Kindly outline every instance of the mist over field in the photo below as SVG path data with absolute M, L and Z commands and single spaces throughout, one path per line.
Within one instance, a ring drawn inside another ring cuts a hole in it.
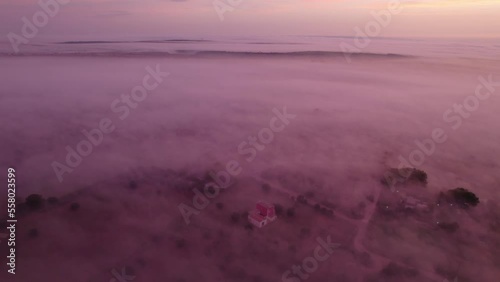
M 377 41 L 361 54 L 343 54 L 336 48 L 340 39 L 320 40 L 314 45 L 297 38 L 293 43 L 269 40 L 256 41 L 160 42 L 146 44 L 102 42 L 61 42 L 28 47 L 23 56 L 0 55 L 0 115 L 2 134 L 0 141 L 0 169 L 15 168 L 18 203 L 33 194 L 60 199 L 58 203 L 45 203 L 34 211 L 24 206 L 18 228 L 18 272 L 15 277 L 0 272 L 1 281 L 110 281 L 125 266 L 140 281 L 303 281 L 297 277 L 284 279 L 282 273 L 312 254 L 318 239 L 328 236 L 341 246 L 306 279 L 310 281 L 448 281 L 496 281 L 500 274 L 499 145 L 500 73 L 499 46 L 489 43 L 468 45 L 444 41 L 437 45 L 424 41 Z M 277 221 L 261 229 L 246 225 L 246 215 L 260 199 L 295 211 L 278 215 Z M 414 167 L 427 173 L 427 185 L 402 184 L 393 191 L 380 182 L 390 168 Z M 179 204 L 194 205 L 192 190 L 218 180 L 232 183 L 197 213 L 185 216 Z M 466 210 L 436 206 L 438 193 L 464 186 L 480 199 L 479 206 Z M 399 212 L 389 215 L 383 210 L 399 205 L 403 190 L 432 206 L 432 212 Z M 86 156 L 69 157 L 78 165 L 68 164 L 68 154 L 78 153 L 78 145 L 99 128 L 101 135 Z M 125 100 L 137 86 L 151 86 L 140 100 Z M 441 221 L 458 222 L 459 231 L 447 232 L 437 227 Z M 318 213 L 320 206 L 333 210 L 331 215 Z M 219 171 L 238 171 L 225 179 Z M 2 244 L 2 264 L 8 249 Z M 298 200 L 302 195 L 310 205 Z

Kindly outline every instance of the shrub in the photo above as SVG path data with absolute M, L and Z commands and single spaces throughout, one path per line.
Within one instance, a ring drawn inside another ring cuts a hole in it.
M 416 182 L 418 182 L 425 185 L 427 184 L 427 175 L 424 171 L 416 169 L 413 169 L 412 174 L 411 172 L 410 180 L 412 180 Z
M 384 185 L 389 186 L 392 184 L 399 184 L 399 183 L 403 184 L 409 182 L 418 183 L 423 185 L 427 185 L 427 173 L 421 170 L 416 169 L 406 167 L 408 168 L 403 168 L 399 169 L 393 168 L 389 169 L 384 175 L 384 178 L 381 179 L 381 183 Z
M 289 208 L 288 210 L 287 208 L 286 215 L 289 217 L 294 217 L 295 215 L 295 210 L 293 208 Z
M 43 205 L 44 200 L 43 199 L 41 195 L 37 194 L 32 194 L 27 197 L 25 201 L 27 207 L 34 210 L 37 209 L 41 208 Z
M 224 208 L 224 204 L 222 203 L 216 203 L 216 207 L 220 210 L 222 210 Z
M 449 190 L 449 192 L 455 201 L 459 204 L 466 208 L 470 206 L 476 206 L 479 202 L 479 198 L 473 193 L 464 188 L 459 187 L 455 189 Z

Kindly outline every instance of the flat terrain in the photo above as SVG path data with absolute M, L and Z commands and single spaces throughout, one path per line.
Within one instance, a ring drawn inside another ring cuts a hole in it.
M 16 165 L 19 201 L 35 192 L 45 198 L 56 196 L 60 202 L 23 212 L 18 225 L 18 273 L 14 281 L 2 271 L 1 281 L 112 282 L 114 269 L 120 272 L 123 267 L 136 276 L 134 281 L 282 281 L 283 273 L 310 256 L 318 245 L 317 238 L 330 237 L 340 247 L 310 275 L 307 281 L 452 281 L 494 281 L 500 274 L 499 184 L 500 134 L 498 127 L 500 100 L 500 86 L 453 130 L 454 123 L 443 119 L 444 114 L 476 91 L 481 76 L 500 80 L 500 66 L 497 61 L 489 60 L 378 56 L 354 58 L 350 65 L 340 56 L 253 56 L 215 54 L 200 56 L 75 57 L 71 56 L 2 58 L 2 86 L 0 112 L 5 137 L 0 140 L 1 169 Z M 394 192 L 379 181 L 388 169 L 400 166 L 400 156 L 408 160 L 418 141 L 429 139 L 436 128 L 442 129 L 448 137 L 418 167 L 428 173 L 428 186 L 402 185 Z M 201 188 L 210 180 L 207 173 L 222 171 L 230 160 L 239 162 L 241 173 L 231 179 L 233 184 L 218 195 L 187 224 L 178 208 L 181 202 L 192 206 L 193 188 Z M 59 183 L 51 164 L 55 161 L 65 163 L 66 146 L 74 147 L 85 138 L 81 131 L 96 128 L 102 118 L 110 118 L 117 127 Z M 113 101 L 142 82 L 147 66 L 157 66 L 171 74 L 122 120 L 109 108 Z M 262 143 L 251 160 L 237 148 L 270 124 L 275 109 L 285 109 L 296 117 L 267 144 Z M 468 211 L 449 206 L 436 206 L 439 192 L 463 186 L 474 192 L 482 202 Z M 253 209 L 259 199 L 279 205 L 282 209 L 277 221 L 261 229 L 248 227 L 245 213 Z M 400 209 L 401 200 L 409 195 L 420 199 L 431 208 L 427 211 Z M 442 228 L 437 222 L 458 223 L 459 229 L 452 231 Z M 79 208 L 70 209 L 72 203 L 79 203 Z M 0 252 L 7 253 L 3 243 Z

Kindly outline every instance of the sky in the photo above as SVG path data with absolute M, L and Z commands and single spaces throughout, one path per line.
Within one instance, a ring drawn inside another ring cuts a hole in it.
M 383 13 L 388 10 L 389 2 L 400 4 L 401 10 L 391 14 L 388 24 L 382 28 L 378 36 L 391 37 L 481 37 L 496 38 L 500 37 L 500 0 L 403 0 L 399 1 L 377 0 L 214 0 L 163 0 L 58 0 L 70 2 L 60 6 L 59 11 L 38 31 L 37 38 L 66 38 L 70 39 L 87 38 L 94 39 L 132 37 L 159 37 L 172 36 L 195 37 L 218 36 L 316 35 L 329 36 L 355 36 L 355 27 L 362 29 L 373 19 L 373 13 Z M 4 40 L 10 32 L 21 34 L 23 16 L 31 21 L 35 13 L 42 10 L 38 0 L 0 0 L 0 30 Z M 39 0 L 44 3 L 56 0 Z

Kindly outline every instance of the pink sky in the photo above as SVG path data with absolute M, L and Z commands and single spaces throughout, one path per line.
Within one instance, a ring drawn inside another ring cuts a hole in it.
M 220 21 L 213 5 L 213 0 L 73 0 L 68 4 L 63 6 L 58 14 L 41 30 L 37 37 L 87 38 L 167 36 L 256 35 L 333 35 L 354 36 L 354 26 L 364 27 L 366 23 L 372 19 L 370 12 L 386 9 L 388 1 L 382 0 L 244 0 L 231 11 L 224 14 L 224 21 Z M 500 33 L 500 0 L 402 0 L 403 11 L 393 17 L 390 23 L 379 36 L 398 37 L 498 37 Z M 0 32 L 5 35 L 10 32 L 20 33 L 23 24 L 21 20 L 23 16 L 29 18 L 40 9 L 37 0 L 0 0 Z

